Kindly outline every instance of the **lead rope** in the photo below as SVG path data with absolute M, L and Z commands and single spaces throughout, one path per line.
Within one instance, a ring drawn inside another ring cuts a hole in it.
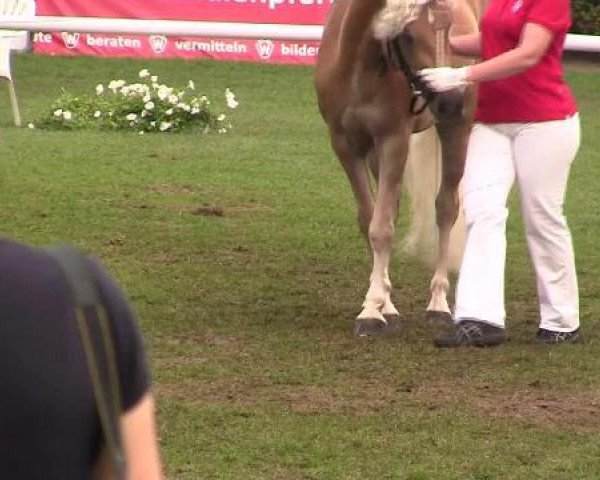
M 445 48 L 446 38 L 445 31 L 441 29 L 436 29 L 436 67 L 446 66 L 445 56 L 446 58 L 445 52 Z
M 436 67 L 440 67 L 447 66 L 446 57 L 446 31 L 449 31 L 452 19 L 450 10 L 445 11 L 437 9 L 430 5 L 429 8 L 429 21 L 433 24 L 435 31 L 435 57 Z M 435 147 L 434 151 L 436 166 L 435 164 L 434 175 L 435 187 L 439 193 L 441 185 L 441 177 L 442 173 L 440 143 L 438 138 L 435 143 Z
M 445 49 L 446 37 L 444 29 L 436 28 L 436 67 L 440 67 L 445 66 Z M 435 183 L 438 193 L 441 186 L 441 175 L 442 173 L 440 144 L 439 140 L 436 140 L 435 145 L 435 156 L 436 160 L 435 177 Z

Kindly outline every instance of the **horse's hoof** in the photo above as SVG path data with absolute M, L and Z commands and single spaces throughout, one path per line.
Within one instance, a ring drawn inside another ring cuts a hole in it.
M 400 329 L 401 323 L 400 315 L 396 314 L 383 314 L 384 317 L 387 323 L 387 332 L 389 333 L 397 331 Z
M 448 324 L 453 322 L 451 314 L 447 312 L 443 311 L 427 310 L 425 313 L 425 317 L 428 322 L 432 324 Z
M 388 331 L 388 324 L 379 319 L 370 319 L 356 319 L 355 324 L 354 335 L 361 337 L 373 336 L 371 337 L 383 337 L 387 335 Z

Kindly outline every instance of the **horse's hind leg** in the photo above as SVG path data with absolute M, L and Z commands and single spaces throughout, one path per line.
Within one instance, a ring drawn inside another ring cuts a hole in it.
M 331 138 L 332 147 L 341 163 L 348 178 L 357 204 L 357 219 L 360 230 L 364 237 L 368 240 L 368 231 L 374 209 L 372 192 L 367 167 L 364 156 L 354 148 L 352 146 L 344 133 L 332 133 Z
M 439 250 L 433 278 L 431 282 L 431 299 L 427 308 L 428 316 L 450 319 L 450 311 L 447 299 L 447 293 L 449 289 L 448 273 L 449 265 L 449 247 L 451 230 L 458 216 L 459 205 L 458 188 L 464 169 L 464 164 L 469 133 L 470 129 L 469 125 L 463 122 L 457 122 L 453 124 L 449 123 L 438 124 L 438 132 L 440 136 L 442 151 L 442 175 L 440 188 L 436 201 L 436 219 L 439 231 Z

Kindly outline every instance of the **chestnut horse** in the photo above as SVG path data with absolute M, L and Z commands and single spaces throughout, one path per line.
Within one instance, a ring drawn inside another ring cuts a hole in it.
M 369 287 L 357 321 L 357 335 L 380 333 L 390 321 L 400 317 L 391 299 L 392 287 L 388 273 L 405 167 L 413 134 L 427 130 L 438 133 L 429 137 L 441 154 L 440 179 L 433 169 L 423 170 L 425 164 L 435 166 L 435 158 L 419 158 L 411 148 L 411 175 L 407 176 L 409 192 L 422 195 L 425 190 L 432 192 L 431 205 L 435 204 L 438 244 L 427 315 L 447 317 L 450 313 L 447 300 L 451 231 L 459 212 L 458 190 L 463 171 L 475 102 L 474 88 L 438 94 L 428 91 L 416 74 L 420 69 L 435 66 L 464 64 L 466 60 L 451 57 L 447 40 L 450 28 L 457 34 L 477 31 L 478 7 L 459 0 L 336 0 L 332 7 L 324 30 L 315 72 L 315 83 L 320 111 L 328 127 L 332 146 L 349 180 L 357 203 L 359 226 L 374 255 Z M 420 207 L 427 208 L 427 200 L 420 199 L 413 217 L 419 222 Z M 421 241 L 413 236 L 413 245 Z M 372 189 L 372 177 L 377 185 Z M 433 183 L 435 188 L 425 187 Z

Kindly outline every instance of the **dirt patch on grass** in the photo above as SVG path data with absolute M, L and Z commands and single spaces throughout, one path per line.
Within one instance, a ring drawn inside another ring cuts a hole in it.
M 157 341 L 162 343 L 167 347 L 184 347 L 193 351 L 196 345 L 200 345 L 207 347 L 217 347 L 225 353 L 232 353 L 239 352 L 242 348 L 244 343 L 242 337 L 233 335 L 226 335 L 217 333 L 207 328 L 206 330 L 187 335 L 183 334 L 174 334 L 162 337 L 157 337 Z
M 159 394 L 163 394 L 179 400 L 212 405 L 226 405 L 250 407 L 260 405 L 274 405 L 295 413 L 310 414 L 351 414 L 372 413 L 389 407 L 391 390 L 382 395 L 381 387 L 372 385 L 350 391 L 341 391 L 334 387 L 314 385 L 283 385 L 274 383 L 266 379 L 229 378 L 213 380 L 209 382 L 197 382 L 187 381 L 176 384 L 163 384 L 158 387 Z
M 215 217 L 221 217 L 225 216 L 225 208 L 216 205 L 206 204 L 195 208 L 191 210 L 192 215 L 200 216 Z
M 151 263 L 161 265 L 166 265 L 173 264 L 178 259 L 174 255 L 169 252 L 160 252 L 153 255 L 148 258 Z
M 192 208 L 190 211 L 192 215 L 221 217 L 238 214 L 244 214 L 269 210 L 269 207 L 258 204 L 232 204 L 224 207 L 219 205 L 209 204 L 204 204 L 200 206 Z
M 473 411 L 478 415 L 501 421 L 544 428 L 558 428 L 573 431 L 597 431 L 600 427 L 600 391 L 586 391 L 574 393 L 557 392 L 542 388 L 516 388 L 457 385 L 428 384 L 415 387 L 400 385 L 383 385 L 365 380 L 339 385 L 301 385 L 277 384 L 266 378 L 225 378 L 203 382 L 187 381 L 175 384 L 164 384 L 159 387 L 159 395 L 164 395 L 181 401 L 213 405 L 225 405 L 246 407 L 274 405 L 294 413 L 307 414 L 329 414 L 362 415 L 392 410 L 408 405 L 432 412 L 452 410 Z
M 531 387 L 510 390 L 505 387 L 454 385 L 428 385 L 419 388 L 418 392 L 423 396 L 430 398 L 429 404 L 440 406 L 445 402 L 452 404 L 463 404 L 474 410 L 492 418 L 540 427 L 555 427 L 563 429 L 589 431 L 600 429 L 600 391 L 558 392 L 535 385 Z
M 189 184 L 183 184 L 179 185 L 173 184 L 161 184 L 159 185 L 154 185 L 149 188 L 152 192 L 159 194 L 194 194 L 199 192 L 204 191 L 197 186 Z

